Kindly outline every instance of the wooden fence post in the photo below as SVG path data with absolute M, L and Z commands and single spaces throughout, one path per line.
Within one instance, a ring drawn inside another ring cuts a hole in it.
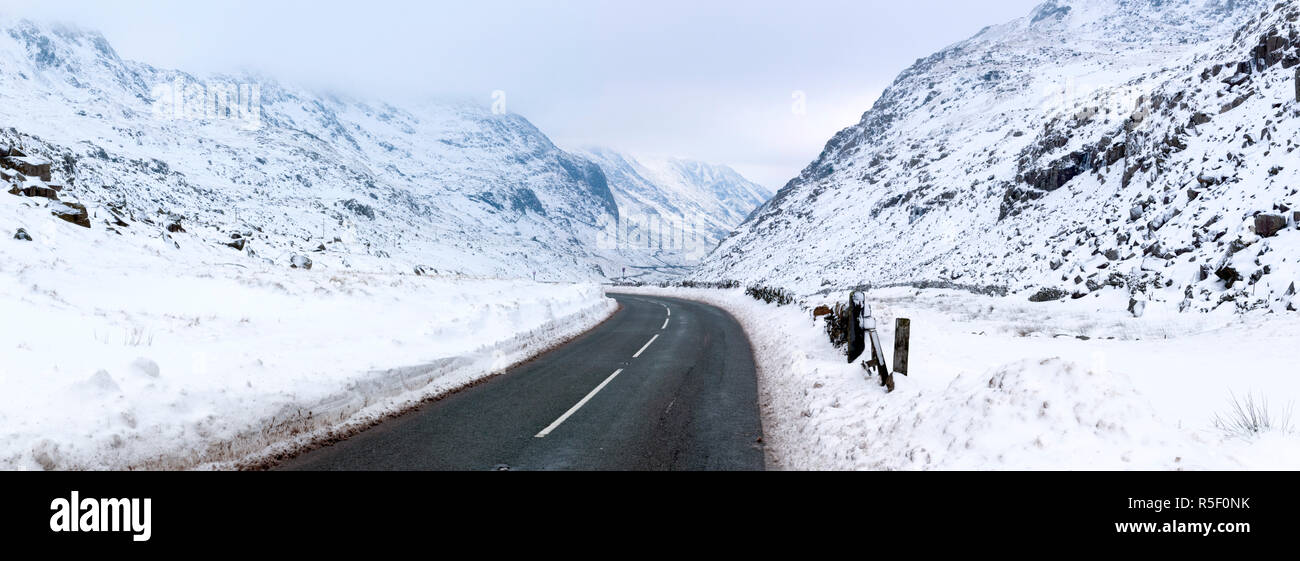
M 910 345 L 910 319 L 904 318 L 896 318 L 893 372 L 906 375 L 908 374 L 908 360 Z

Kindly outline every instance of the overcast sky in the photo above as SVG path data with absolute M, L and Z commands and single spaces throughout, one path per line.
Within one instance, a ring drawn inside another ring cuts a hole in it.
M 69 23 L 103 32 L 122 57 L 197 73 L 257 71 L 289 83 L 399 101 L 448 96 L 469 97 L 491 104 L 493 91 L 504 90 L 509 110 L 530 119 L 562 147 L 604 146 L 636 153 L 686 157 L 728 164 L 758 182 L 777 189 L 812 160 L 835 132 L 854 123 L 898 73 L 917 59 L 974 34 L 984 27 L 1026 15 L 1040 0 L 781 1 L 635 0 L 578 1 L 272 0 L 0 0 L 0 9 L 8 15 Z M 806 96 L 806 113 L 793 111 L 795 91 Z

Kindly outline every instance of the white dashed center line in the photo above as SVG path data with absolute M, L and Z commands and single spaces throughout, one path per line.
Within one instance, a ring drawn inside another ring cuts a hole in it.
M 620 374 L 624 371 L 620 369 L 612 374 L 576 404 L 543 430 L 534 436 L 537 438 L 544 438 L 557 428 L 571 416 L 580 409 Z M 660 334 L 655 334 L 632 358 L 634 359 L 639 358 L 658 338 Z M 668 316 L 665 320 L 661 330 L 666 329 L 671 318 L 671 309 L 665 306 Z
M 650 341 L 635 354 L 633 356 L 634 359 L 640 357 L 655 341 L 659 336 L 657 333 Z
M 624 370 L 621 369 L 616 371 L 588 394 L 580 401 L 552 423 L 536 435 L 535 438 L 544 438 L 548 435 L 588 402 L 617 376 Z

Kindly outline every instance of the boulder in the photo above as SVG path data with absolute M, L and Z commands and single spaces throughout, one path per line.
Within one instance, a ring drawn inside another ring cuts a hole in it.
M 237 239 L 224 245 L 230 247 L 239 251 L 243 251 L 246 244 L 246 240 L 242 239 Z
M 1104 252 L 1104 255 L 1108 260 L 1113 261 L 1119 260 L 1120 256 L 1119 250 L 1113 248 Z
M 1136 318 L 1140 318 L 1144 314 L 1146 305 L 1147 304 L 1145 300 L 1139 300 L 1135 298 L 1130 298 L 1130 299 L 1127 311 L 1132 314 Z
M 53 215 L 68 222 L 87 228 L 91 227 L 88 211 L 85 206 L 79 203 L 69 202 L 57 202 L 49 207 Z
M 1029 297 L 1029 301 L 1034 303 L 1060 300 L 1065 298 L 1069 294 L 1064 291 L 1056 288 L 1043 288 Z
M 1261 237 L 1270 237 L 1276 235 L 1276 233 L 1287 227 L 1288 223 L 1286 217 L 1280 215 L 1264 213 L 1260 214 L 1255 217 L 1255 233 Z
M 291 257 L 290 262 L 291 268 L 309 270 L 312 268 L 313 263 L 311 259 L 305 256 L 297 254 L 295 254 Z
M 58 200 L 58 191 L 48 186 L 38 185 L 31 185 L 21 189 L 21 195 L 28 197 L 35 197 L 46 198 L 52 200 Z
M 1226 288 L 1230 288 L 1237 282 L 1243 278 L 1239 272 L 1234 268 L 1230 266 L 1224 266 L 1215 271 L 1215 275 L 1224 282 Z
M 47 182 L 52 181 L 51 172 L 51 163 L 36 158 L 19 156 L 10 156 L 0 160 L 0 164 L 6 168 L 16 171 L 28 177 L 39 177 L 42 181 Z
M 20 227 L 15 234 L 14 237 L 15 240 L 26 241 L 33 241 L 32 239 L 26 230 Z
M 176 219 L 169 223 L 166 228 L 169 233 L 182 233 L 186 232 L 181 223 L 180 219 Z

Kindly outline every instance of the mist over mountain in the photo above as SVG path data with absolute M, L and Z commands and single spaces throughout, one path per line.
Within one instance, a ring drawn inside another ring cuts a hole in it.
M 222 245 L 238 235 L 240 253 L 281 263 L 294 254 L 312 254 L 318 266 L 556 280 L 598 280 L 641 258 L 599 241 L 620 215 L 619 204 L 601 168 L 586 157 L 563 151 L 524 117 L 462 102 L 432 102 L 402 107 L 381 102 L 314 93 L 259 76 L 198 76 L 121 59 L 99 33 L 21 20 L 5 20 L 0 37 L 0 142 L 32 157 L 52 162 L 59 201 L 88 205 L 92 223 L 130 234 L 161 235 L 174 244 Z M 702 216 L 710 227 L 727 231 L 744 217 L 741 208 L 760 204 L 747 192 L 737 207 L 699 205 L 692 199 L 678 205 Z M 654 183 L 642 187 L 676 189 L 659 197 L 665 201 L 686 194 L 681 184 Z M 668 181 L 692 181 L 689 171 Z M 715 180 L 701 163 L 704 180 Z M 717 198 L 731 196 L 720 186 Z M 174 225 L 185 233 L 162 230 Z
M 773 195 L 768 189 L 749 180 L 727 166 L 686 159 L 632 155 L 606 148 L 590 148 L 578 152 L 598 164 L 605 174 L 620 211 L 621 227 L 618 234 L 623 241 L 623 253 L 636 272 L 655 272 L 641 279 L 649 280 L 685 273 L 709 252 L 756 208 Z

